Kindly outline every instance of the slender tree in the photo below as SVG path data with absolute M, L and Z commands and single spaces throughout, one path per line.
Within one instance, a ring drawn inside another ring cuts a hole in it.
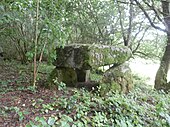
M 133 14 L 133 4 L 132 6 L 133 1 L 131 0 L 130 1 L 127 5 L 129 8 L 129 15 L 128 19 L 129 17 L 127 32 L 124 28 L 124 25 L 122 20 L 124 20 L 124 17 L 122 15 L 122 11 L 119 4 L 122 2 L 117 1 L 117 6 L 119 14 L 119 18 L 121 30 L 122 35 L 124 43 L 124 45 L 129 47 L 130 46 L 130 42 L 132 31 L 133 17 L 134 19 Z
M 37 71 L 37 60 L 36 62 L 37 56 L 37 49 L 38 35 L 38 22 L 39 18 L 38 20 L 39 14 L 39 0 L 37 0 L 36 14 L 36 20 L 35 33 L 35 45 L 34 50 L 35 48 L 34 53 L 34 71 L 33 80 L 33 84 L 34 88 L 36 85 Z

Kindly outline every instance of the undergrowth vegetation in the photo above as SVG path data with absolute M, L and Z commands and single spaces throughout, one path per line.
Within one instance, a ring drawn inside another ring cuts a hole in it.
M 24 72 L 26 68 L 22 67 L 22 69 L 21 68 L 15 72 L 15 77 L 18 73 L 18 76 L 12 79 L 8 79 L 8 80 L 1 78 L 0 83 L 0 116 L 2 119 L 0 119 L 0 124 L 5 126 L 10 125 L 8 120 L 10 119 L 14 123 L 18 123 L 14 126 L 39 127 L 104 127 L 145 127 L 170 127 L 170 94 L 162 91 L 156 91 L 152 89 L 148 89 L 145 87 L 140 87 L 137 85 L 134 90 L 127 94 L 121 94 L 112 92 L 108 93 L 104 96 L 101 96 L 97 93 L 100 91 L 94 92 L 88 91 L 84 89 L 68 88 L 62 83 L 59 90 L 51 90 L 43 89 L 40 87 L 34 88 L 30 86 L 29 81 L 27 86 L 26 83 L 27 76 Z M 98 76 L 94 75 L 90 78 L 97 80 Z M 139 80 L 141 86 L 143 80 Z M 137 77 L 135 83 L 138 84 Z M 43 65 L 40 69 L 44 70 Z M 21 74 L 20 70 L 22 70 L 22 76 L 19 74 Z M 15 67 L 10 68 L 15 70 Z M 3 118 L 3 123 L 1 123 Z
M 115 93 L 109 93 L 104 97 L 100 97 L 96 94 L 92 94 L 85 90 L 81 89 L 82 90 L 73 90 L 73 94 L 71 97 L 63 96 L 57 99 L 53 102 L 48 104 L 43 104 L 42 113 L 44 114 L 48 114 L 48 110 L 53 110 L 54 112 L 63 111 L 62 113 L 58 113 L 57 115 L 53 115 L 47 118 L 43 117 L 36 116 L 35 120 L 28 122 L 27 127 L 39 126 L 37 127 L 46 126 L 75 127 L 85 127 L 89 126 L 100 127 L 108 127 L 112 126 L 121 127 L 132 127 L 136 126 L 141 127 L 148 126 L 161 127 L 166 127 L 170 126 L 170 95 L 163 92 L 158 92 L 151 90 L 145 90 L 137 89 L 127 95 L 122 95 Z

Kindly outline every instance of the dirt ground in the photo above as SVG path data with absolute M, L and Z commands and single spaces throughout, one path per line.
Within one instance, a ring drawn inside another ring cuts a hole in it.
M 21 66 L 15 65 L 18 63 L 8 63 L 0 61 L 0 127 L 15 127 L 20 126 L 18 127 L 23 127 L 30 121 L 34 121 L 35 117 L 38 116 L 42 116 L 47 117 L 53 115 L 60 112 L 64 112 L 64 109 L 63 111 L 61 110 L 57 112 L 52 111 L 48 111 L 48 113 L 44 113 L 44 111 L 42 111 L 43 107 L 42 108 L 43 104 L 46 104 L 54 102 L 60 97 L 63 96 L 64 93 L 60 91 L 54 90 L 49 90 L 42 87 L 41 88 L 39 83 L 36 91 L 31 87 L 30 86 L 31 72 L 29 69 L 29 67 L 25 68 Z M 71 90 L 69 93 L 64 96 L 68 97 L 72 94 Z

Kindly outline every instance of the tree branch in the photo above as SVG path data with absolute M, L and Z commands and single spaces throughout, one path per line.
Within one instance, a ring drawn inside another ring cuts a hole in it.
M 132 28 L 133 12 L 133 4 L 132 6 L 133 0 L 130 0 L 130 3 L 129 8 L 130 6 L 129 12 L 130 16 L 129 17 L 129 25 L 127 37 L 128 46 L 129 46 L 130 38 L 131 38 Z
M 141 44 L 141 42 L 143 39 L 147 31 L 150 27 L 147 27 L 144 31 L 144 32 L 141 38 L 140 38 L 136 47 L 132 52 L 134 54 L 138 49 Z
M 150 9 L 154 11 L 155 14 L 159 21 L 161 21 L 164 25 L 164 23 L 160 16 L 159 15 L 158 11 L 156 10 L 154 5 L 154 1 L 152 0 L 152 6 L 147 2 L 144 0 L 144 2 Z
M 134 0 L 139 8 L 141 9 L 148 20 L 151 26 L 154 27 L 154 28 L 167 33 L 167 30 L 163 29 L 160 27 L 155 25 L 152 21 L 149 15 L 141 4 L 136 0 Z
M 126 47 L 128 44 L 127 39 L 125 35 L 123 24 L 122 19 L 122 13 L 120 9 L 119 3 L 117 3 L 119 15 L 121 16 L 119 16 L 120 18 L 119 19 L 121 28 L 122 36 L 123 36 L 124 44 Z

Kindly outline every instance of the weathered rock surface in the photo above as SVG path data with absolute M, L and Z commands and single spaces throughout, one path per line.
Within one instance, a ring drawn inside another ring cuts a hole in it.
M 117 91 L 123 93 L 128 93 L 133 87 L 133 81 L 132 77 L 131 70 L 127 64 L 124 64 L 120 65 L 116 67 L 112 67 L 105 72 L 103 78 L 101 82 L 101 93 L 102 95 L 106 93 L 111 90 L 113 91 Z
M 2 47 L 0 47 L 0 62 L 3 61 L 4 57 L 4 53 Z
M 3 50 L 1 46 L 0 49 L 0 57 L 3 57 Z
M 55 84 L 57 86 L 59 83 L 64 82 L 66 84 L 68 85 L 66 86 L 75 86 L 75 85 L 77 82 L 77 75 L 74 69 L 72 68 L 55 68 L 51 73 L 48 79 L 48 84 L 49 82 L 48 86 L 51 87 Z
M 123 91 L 124 93 L 130 90 L 131 88 L 131 84 L 128 78 L 132 78 L 130 76 L 129 69 L 125 68 L 127 67 L 121 65 L 119 64 L 121 64 L 128 60 L 131 56 L 131 52 L 128 48 L 123 46 L 119 47 L 113 46 L 98 45 L 80 44 L 74 44 L 66 46 L 63 48 L 56 48 L 56 52 L 57 56 L 56 61 L 55 59 L 54 64 L 56 67 L 51 74 L 49 80 L 53 84 L 53 80 L 57 78 L 57 81 L 66 83 L 67 86 L 74 86 L 79 83 L 77 82 L 82 82 L 82 84 L 84 84 L 83 82 L 89 82 L 90 77 L 89 79 L 90 70 L 93 68 L 97 68 L 101 66 L 114 64 L 115 65 L 120 65 L 119 68 L 112 68 L 107 71 L 106 72 L 102 81 L 102 85 L 103 83 L 105 85 L 103 91 L 104 93 L 111 89 L 116 90 Z
M 124 63 L 127 59 L 129 59 L 131 55 L 131 51 L 126 47 L 123 46 L 119 47 L 113 46 L 97 45 L 81 44 L 77 44 L 73 45 L 74 44 L 66 46 L 63 48 L 57 48 L 56 50 L 57 58 L 55 62 L 54 63 L 55 66 L 59 68 L 63 67 L 80 69 L 87 70 L 98 67 L 106 65 L 115 64 L 120 64 Z

